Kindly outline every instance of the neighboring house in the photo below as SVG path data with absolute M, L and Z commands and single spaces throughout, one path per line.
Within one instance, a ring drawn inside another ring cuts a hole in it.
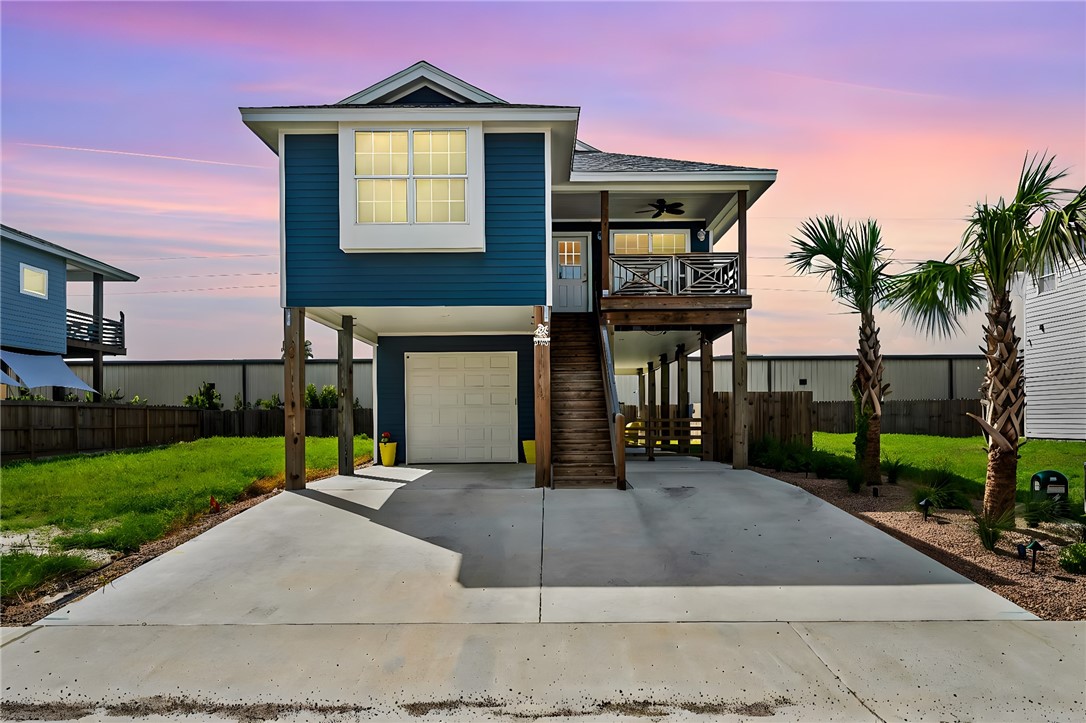
M 103 356 L 126 354 L 124 319 L 115 320 L 104 318 L 104 284 L 108 281 L 135 282 L 138 276 L 5 225 L 0 225 L 0 342 L 5 386 L 30 388 L 49 397 L 55 387 L 103 391 Z M 67 308 L 67 288 L 71 282 L 90 282 L 93 295 L 93 312 L 89 314 Z M 92 358 L 94 369 L 92 390 L 64 365 L 62 358 Z
M 1025 430 L 1027 438 L 1086 440 L 1086 268 L 1063 267 L 1046 272 L 1034 283 L 1027 280 L 1022 284 L 1023 306 L 1021 325 L 1024 339 L 1020 347 L 1023 353 L 1026 390 Z
M 774 170 L 604 152 L 577 139 L 579 107 L 510 104 L 423 61 L 339 102 L 327 105 L 240 108 L 243 122 L 279 156 L 281 208 L 281 296 L 288 342 L 306 317 L 375 346 L 375 425 L 399 443 L 398 459 L 409 463 L 518 461 L 522 442 L 536 440 L 538 484 L 622 484 L 621 432 L 615 433 L 614 373 L 666 373 L 675 359 L 681 381 L 690 355 L 731 333 L 738 401 L 746 392 L 746 312 L 752 305 L 746 282 L 746 211 L 777 178 Z M 713 242 L 738 225 L 736 248 L 716 253 Z M 289 387 L 304 381 L 304 367 L 288 364 Z M 745 465 L 745 434 L 736 436 L 736 465 Z M 746 405 L 738 403 L 737 427 L 742 429 Z

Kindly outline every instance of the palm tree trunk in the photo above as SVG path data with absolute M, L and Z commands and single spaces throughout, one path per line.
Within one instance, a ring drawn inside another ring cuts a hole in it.
M 1015 334 L 1009 294 L 993 295 L 986 313 L 987 323 L 985 328 L 987 370 L 981 388 L 983 417 L 971 416 L 980 423 L 988 442 L 988 457 L 983 512 L 986 517 L 995 518 L 1013 510 L 1015 502 L 1018 448 L 1023 426 L 1025 399 L 1024 381 L 1018 347 L 1021 340 Z
M 881 458 L 881 422 L 883 397 L 889 387 L 882 384 L 883 362 L 878 336 L 879 330 L 875 325 L 873 314 L 863 312 L 859 334 L 858 359 L 855 383 L 860 395 L 859 403 L 861 414 L 867 421 L 865 447 L 860 460 L 865 482 L 869 485 L 881 484 L 880 462 Z

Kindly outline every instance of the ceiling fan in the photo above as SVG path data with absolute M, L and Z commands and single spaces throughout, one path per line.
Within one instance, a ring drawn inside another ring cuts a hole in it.
M 648 205 L 652 208 L 636 211 L 636 213 L 649 213 L 655 211 L 651 218 L 655 219 L 665 214 L 676 215 L 682 215 L 686 212 L 682 208 L 684 204 L 680 202 L 667 203 L 665 199 L 661 198 L 654 203 Z

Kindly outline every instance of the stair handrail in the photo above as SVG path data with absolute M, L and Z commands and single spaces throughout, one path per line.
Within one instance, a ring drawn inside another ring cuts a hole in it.
M 626 489 L 625 458 L 625 416 L 621 408 L 617 391 L 617 385 L 610 345 L 610 338 L 606 322 L 599 325 L 601 344 L 601 365 L 605 394 L 608 421 L 610 430 L 613 459 L 618 489 Z

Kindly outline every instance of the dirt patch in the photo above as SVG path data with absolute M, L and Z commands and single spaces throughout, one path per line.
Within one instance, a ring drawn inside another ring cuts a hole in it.
M 490 697 L 476 700 L 451 700 L 427 702 L 418 702 L 401 704 L 400 707 L 413 716 L 418 717 L 425 716 L 434 711 L 446 712 L 461 709 L 491 709 L 500 707 L 502 704 Z
M 3 701 L 0 705 L 0 720 L 44 720 L 48 721 L 75 720 L 94 714 L 130 717 L 189 715 L 213 715 L 246 723 L 261 721 L 277 720 L 282 716 L 304 714 L 315 714 L 323 717 L 363 713 L 372 709 L 368 707 L 348 705 L 330 705 L 314 703 L 289 703 L 223 704 L 178 697 L 155 696 L 108 705 L 89 705 L 54 703 L 23 703 Z
M 879 497 L 873 497 L 869 486 L 857 494 L 848 493 L 845 481 L 805 477 L 804 473 L 791 473 L 755 468 L 757 472 L 793 484 L 863 520 L 973 581 L 985 587 L 1045 620 L 1086 621 L 1086 575 L 1068 573 L 1057 565 L 1061 548 L 1079 540 L 1074 533 L 1057 525 L 1044 524 L 1035 529 L 1020 527 L 1004 534 L 993 553 L 984 549 L 974 531 L 970 512 L 961 510 L 938 510 L 925 521 L 922 513 L 913 509 L 911 489 L 908 485 L 879 485 Z M 1047 548 L 1037 556 L 1036 571 L 1031 570 L 1031 559 L 1019 559 L 1017 552 L 1017 544 L 1028 544 L 1031 539 L 1038 539 Z

